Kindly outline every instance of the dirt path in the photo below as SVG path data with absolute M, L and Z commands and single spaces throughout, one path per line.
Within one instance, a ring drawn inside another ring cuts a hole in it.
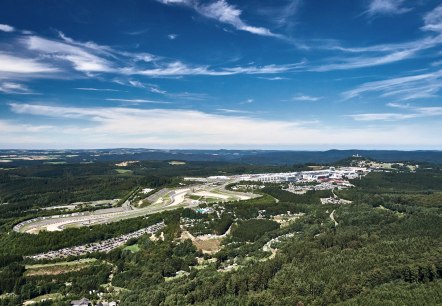
M 335 226 L 338 226 L 339 224 L 335 219 L 334 215 L 335 211 L 334 209 L 330 214 L 329 216 L 332 221 L 333 221 Z

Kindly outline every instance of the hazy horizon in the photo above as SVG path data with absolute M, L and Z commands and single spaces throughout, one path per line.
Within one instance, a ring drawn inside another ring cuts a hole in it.
M 387 151 L 410 152 L 442 152 L 442 150 L 434 149 L 398 149 L 392 148 L 382 149 L 360 148 L 346 148 L 342 149 L 334 148 L 314 149 L 304 148 L 294 149 L 286 148 L 288 149 L 280 148 L 282 149 L 274 148 L 244 148 L 240 149 L 234 148 L 166 148 L 132 147 L 102 147 L 80 148 L 8 148 L 4 148 L 0 147 L 0 151 L 12 151 L 16 150 L 27 151 L 73 151 L 77 150 L 81 151 L 106 150 L 141 150 L 164 151 L 257 151 L 296 152 L 317 152 L 340 151 Z

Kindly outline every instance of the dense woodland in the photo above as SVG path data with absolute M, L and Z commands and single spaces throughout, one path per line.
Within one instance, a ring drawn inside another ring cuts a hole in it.
M 309 192 L 303 195 L 296 195 L 282 190 L 276 185 L 269 185 L 262 189 L 263 197 L 246 201 L 214 206 L 216 213 L 202 214 L 189 209 L 181 209 L 152 216 L 92 227 L 33 235 L 11 233 L 13 221 L 39 212 L 24 212 L 19 209 L 4 219 L 0 241 L 0 305 L 18 305 L 24 300 L 45 294 L 61 293 L 62 297 L 57 301 L 40 303 L 40 305 L 69 305 L 69 300 L 85 296 L 94 299 L 89 292 L 109 285 L 114 298 L 121 300 L 121 305 L 436 305 L 442 303 L 442 172 L 436 165 L 414 172 L 377 172 L 351 182 L 357 187 L 336 192 L 341 197 L 354 202 L 346 205 L 320 205 L 319 198 L 329 196 L 330 192 Z M 176 184 L 179 176 L 203 174 L 230 173 L 255 170 L 250 166 L 214 165 L 204 168 L 202 163 L 182 168 L 163 166 L 151 171 L 134 169 L 131 175 L 114 174 L 108 165 L 95 165 L 86 174 L 81 170 L 62 170 L 52 166 L 47 169 L 18 169 L 8 173 L 2 173 L 2 198 L 21 198 L 14 191 L 12 180 L 34 180 L 38 182 L 33 188 L 37 191 L 42 177 L 62 184 L 65 171 L 71 171 L 73 181 L 79 181 L 71 190 L 85 190 L 94 188 L 92 181 L 82 184 L 80 177 L 94 178 L 103 184 L 101 192 L 119 192 L 123 196 L 137 185 L 164 186 Z M 81 270 L 49 276 L 30 276 L 25 266 L 33 263 L 22 256 L 53 249 L 100 240 L 136 230 L 159 221 L 165 220 L 164 240 L 151 241 L 146 235 L 127 244 L 138 246 L 136 251 L 120 248 L 105 254 L 90 254 L 97 260 Z M 213 255 L 201 254 L 189 240 L 180 239 L 182 219 L 194 220 L 189 231 L 195 233 L 223 235 L 231 226 L 231 232 L 222 242 L 222 250 Z M 306 214 L 287 226 L 281 226 L 270 217 L 288 212 Z M 262 247 L 274 238 L 285 237 L 272 246 L 279 251 L 273 256 Z M 106 189 L 110 181 L 126 180 L 119 187 Z M 30 192 L 31 188 L 22 183 L 24 196 L 39 197 Z M 40 205 L 52 205 L 47 197 Z M 41 194 L 58 193 L 49 188 Z M 337 227 L 329 216 L 333 210 Z M 228 270 L 229 265 L 237 268 Z

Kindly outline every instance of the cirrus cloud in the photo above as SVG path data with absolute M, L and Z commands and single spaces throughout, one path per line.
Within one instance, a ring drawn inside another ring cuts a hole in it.
M 183 5 L 192 8 L 198 13 L 207 18 L 216 20 L 222 23 L 228 24 L 239 30 L 262 36 L 267 36 L 279 38 L 284 38 L 284 36 L 279 34 L 274 33 L 270 30 L 264 27 L 258 27 L 247 24 L 241 17 L 242 11 L 233 5 L 231 5 L 224 0 L 219 0 L 208 3 L 202 3 L 196 0 L 157 0 L 162 3 L 169 5 Z

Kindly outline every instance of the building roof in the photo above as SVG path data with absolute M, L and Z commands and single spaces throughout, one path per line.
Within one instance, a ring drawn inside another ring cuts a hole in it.
M 83 298 L 80 300 L 75 300 L 71 301 L 71 305 L 85 306 L 89 306 L 91 304 L 90 300 L 87 299 L 87 298 Z

